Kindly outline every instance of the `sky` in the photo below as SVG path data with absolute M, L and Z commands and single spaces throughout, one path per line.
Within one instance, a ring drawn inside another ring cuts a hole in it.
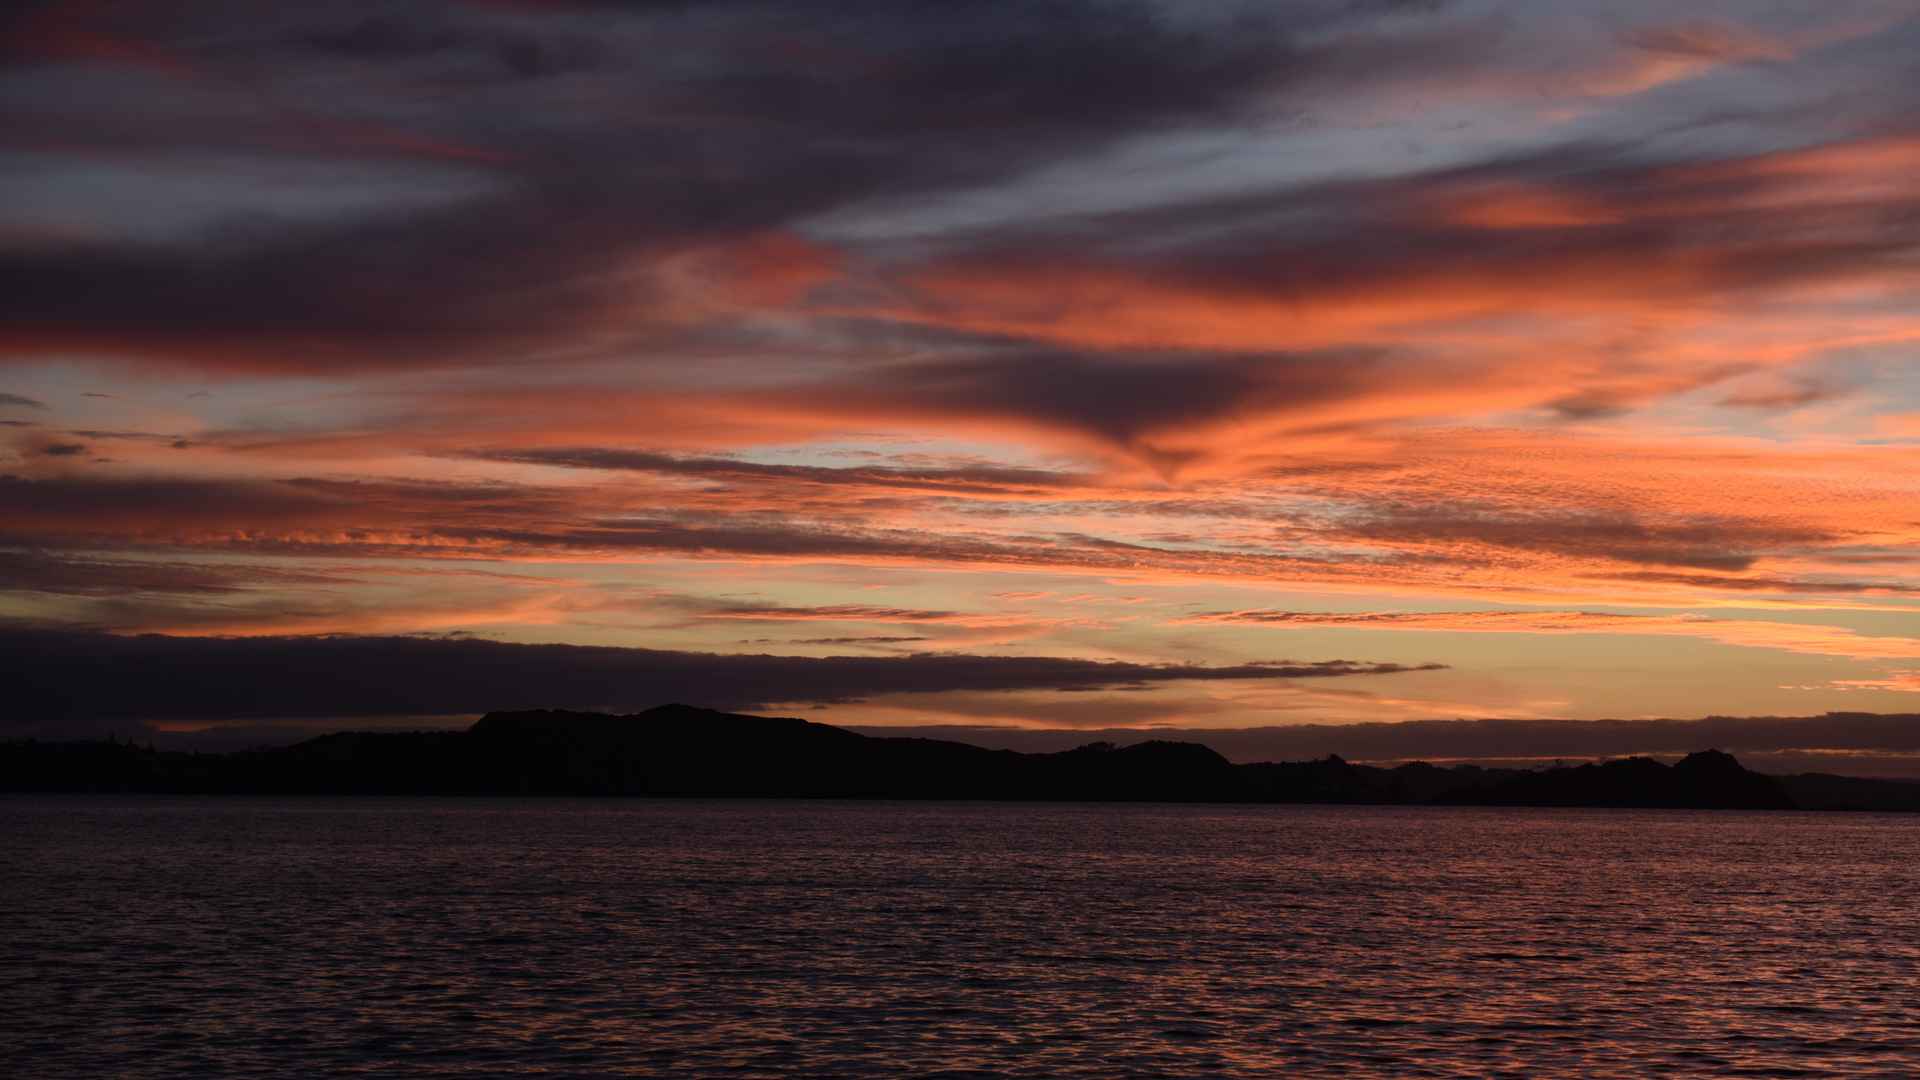
M 14 732 L 57 733 L 132 722 L 165 733 L 462 723 L 494 706 L 642 708 L 670 699 L 864 725 L 1019 733 L 1157 728 L 1427 732 L 1567 730 L 1548 721 L 1816 717 L 1756 738 L 1774 752 L 1920 774 L 1919 719 L 1864 723 L 1852 714 L 1920 712 L 1920 37 L 1920 10 L 1904 2 L 1105 2 L 74 2 L 19 5 L 0 36 L 0 641 L 28 684 Z M 1619 725 L 1587 727 L 1583 753 L 1678 749 Z M 1501 756 L 1482 739 L 1405 736 L 1409 754 Z

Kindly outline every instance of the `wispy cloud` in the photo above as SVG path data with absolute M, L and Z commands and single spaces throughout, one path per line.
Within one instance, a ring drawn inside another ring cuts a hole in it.
M 1174 621 L 1189 624 L 1247 624 L 1272 627 L 1316 628 L 1321 627 L 1463 633 L 1568 634 L 1620 634 L 1694 637 L 1738 646 L 1861 659 L 1920 659 L 1920 636 L 1869 636 L 1844 627 L 1746 619 L 1717 618 L 1698 615 L 1636 615 L 1578 611 L 1302 612 L 1271 610 L 1204 612 Z

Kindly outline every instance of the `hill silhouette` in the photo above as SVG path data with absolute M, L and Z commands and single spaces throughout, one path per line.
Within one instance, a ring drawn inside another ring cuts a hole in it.
M 1638 757 L 1507 776 L 1471 791 L 1442 793 L 1440 801 L 1464 801 L 1485 805 L 1672 807 L 1786 809 L 1797 805 L 1784 786 L 1775 779 L 1745 770 L 1733 756 L 1713 749 L 1691 754 L 1670 767 L 1650 758 Z
M 1412 763 L 1391 768 L 1351 763 L 1332 756 L 1315 761 L 1236 764 L 1200 744 L 1153 739 L 1124 747 L 1105 741 L 1055 753 L 1023 753 L 926 738 L 874 737 L 799 719 L 740 715 L 668 704 L 630 716 L 543 710 L 490 713 L 465 731 L 330 734 L 282 748 L 215 754 L 157 751 L 116 741 L 60 742 L 16 741 L 0 745 L 0 789 L 15 791 L 109 791 L 289 794 L 447 794 L 1242 802 L 1920 810 L 1920 785 L 1819 775 L 1777 778 L 1747 771 L 1730 755 L 1709 749 L 1669 766 L 1645 757 L 1535 771 Z

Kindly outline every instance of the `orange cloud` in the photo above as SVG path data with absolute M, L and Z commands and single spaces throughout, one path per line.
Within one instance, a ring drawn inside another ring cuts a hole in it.
M 1173 620 L 1180 625 L 1240 624 L 1279 628 L 1336 628 L 1442 632 L 1549 634 L 1637 634 L 1695 637 L 1736 646 L 1859 659 L 1920 659 L 1920 637 L 1867 635 L 1839 626 L 1717 618 L 1693 615 L 1627 615 L 1580 611 L 1545 611 L 1363 612 L 1358 613 L 1302 612 L 1251 609 L 1240 611 L 1206 613 Z
M 1886 677 L 1877 679 L 1835 680 L 1829 686 L 1840 689 L 1880 690 L 1913 693 L 1920 693 L 1920 670 L 1899 670 L 1890 672 Z

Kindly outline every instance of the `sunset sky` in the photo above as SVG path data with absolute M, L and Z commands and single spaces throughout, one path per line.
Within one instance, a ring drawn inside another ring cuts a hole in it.
M 147 633 L 145 662 L 228 685 L 42 685 L 37 718 L 136 717 L 163 727 L 462 723 L 481 710 L 460 665 L 524 673 L 526 702 L 636 710 L 672 697 L 859 725 L 1229 728 L 1470 718 L 1529 720 L 1920 712 L 1920 9 L 1900 2 L 755 3 L 106 3 L 26 4 L 0 41 L 0 636 L 19 667 L 74 672 Z M 425 658 L 358 697 L 313 685 L 373 686 L 364 658 Z M 630 672 L 586 684 L 562 656 Z

